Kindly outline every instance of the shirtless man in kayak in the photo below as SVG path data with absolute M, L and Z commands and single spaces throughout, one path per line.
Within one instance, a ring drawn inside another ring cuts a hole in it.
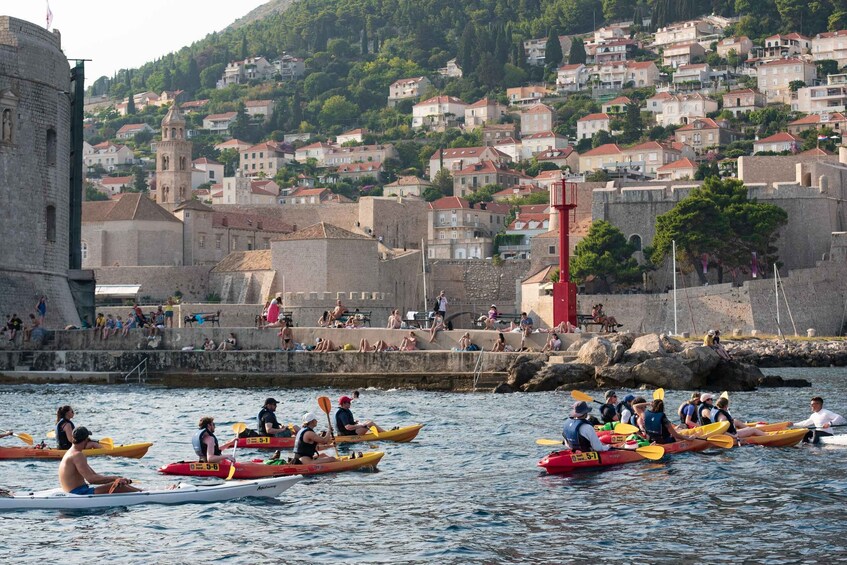
M 123 477 L 99 475 L 89 465 L 83 450 L 89 448 L 96 443 L 89 440 L 90 433 L 86 428 L 81 426 L 73 431 L 73 444 L 63 457 L 58 470 L 59 479 L 62 490 L 71 494 L 84 495 L 138 492 L 140 489 L 130 486 L 131 480 Z M 96 487 L 90 486 L 91 484 L 104 485 Z

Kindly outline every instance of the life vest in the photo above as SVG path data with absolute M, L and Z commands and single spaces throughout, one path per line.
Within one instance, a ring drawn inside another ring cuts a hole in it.
M 644 413 L 644 423 L 645 431 L 651 440 L 660 443 L 670 443 L 675 440 L 670 434 L 664 424 L 666 417 L 663 412 L 654 412 L 647 409 Z
M 580 451 L 587 452 L 592 450 L 590 441 L 579 433 L 579 431 L 582 425 L 588 425 L 587 421 L 583 419 L 569 418 L 565 422 L 563 429 L 563 435 L 569 447 L 573 451 Z
M 735 435 L 737 431 L 734 425 L 734 421 L 731 415 L 727 410 L 716 408 L 712 409 L 712 417 L 715 422 L 720 421 L 717 419 L 719 415 L 723 415 L 729 423 L 729 427 L 725 433 Z
M 614 405 L 607 403 L 600 406 L 600 414 L 603 420 L 603 423 L 607 423 L 615 421 L 614 417 L 618 414 Z
M 714 408 L 712 405 L 707 402 L 702 402 L 698 408 L 698 413 L 697 411 L 698 419 L 698 425 L 701 426 L 707 425 L 712 423 L 712 412 Z M 703 417 L 703 410 L 708 410 L 710 415 L 709 417 Z
M 71 426 L 72 432 L 75 427 L 72 421 L 64 418 L 62 418 L 57 422 L 55 430 L 58 447 L 60 449 L 66 450 L 71 448 L 72 444 L 67 438 L 67 435 L 63 429 L 64 424 L 69 423 Z
M 269 435 L 266 430 L 264 419 L 267 418 L 272 425 L 272 429 L 279 429 L 280 427 L 278 422 L 274 413 L 265 407 L 263 407 L 258 414 L 257 418 L 258 422 L 258 431 L 261 436 L 267 436 Z
M 295 440 L 294 449 L 295 459 L 299 461 L 299 457 L 314 457 L 317 452 L 317 444 L 306 442 L 303 435 L 308 431 L 315 431 L 308 427 L 305 426 L 298 431 Z
M 206 460 L 206 451 L 204 441 L 206 434 L 214 439 L 214 455 L 221 455 L 221 451 L 216 436 L 210 432 L 205 428 L 200 428 L 194 435 L 192 438 L 192 446 L 196 454 L 202 462 Z

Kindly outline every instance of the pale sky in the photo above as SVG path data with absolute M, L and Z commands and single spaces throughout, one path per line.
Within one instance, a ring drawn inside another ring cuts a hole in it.
M 140 2 L 117 0 L 50 0 L 49 5 L 53 15 L 52 27 L 61 31 L 63 51 L 67 57 L 88 59 L 85 70 L 87 86 L 102 75 L 110 76 L 120 68 L 134 68 L 201 39 L 211 32 L 221 30 L 268 0 L 147 0 Z M 46 24 L 47 2 L 43 0 L 0 0 L 0 14 L 16 17 L 42 26 Z

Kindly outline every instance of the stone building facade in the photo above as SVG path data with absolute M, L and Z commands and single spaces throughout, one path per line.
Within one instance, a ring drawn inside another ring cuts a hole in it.
M 155 201 L 161 204 L 167 209 L 172 211 L 178 204 L 191 198 L 192 144 L 187 138 L 186 122 L 175 102 L 162 121 L 162 139 L 157 145 L 156 172 L 156 186 Z
M 8 16 L 0 16 L 0 182 L 0 219 L 4 240 L 0 250 L 0 314 L 16 313 L 23 319 L 32 311 L 40 295 L 48 296 L 46 325 L 51 328 L 80 323 L 68 282 L 69 252 L 71 137 L 70 67 L 61 49 L 61 37 L 58 31 L 49 32 L 40 26 Z

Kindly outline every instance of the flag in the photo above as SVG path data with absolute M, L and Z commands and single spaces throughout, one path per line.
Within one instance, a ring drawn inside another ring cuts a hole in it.
M 820 135 L 817 137 L 818 141 L 827 140 L 828 138 L 829 137 L 824 135 Z
M 49 30 L 53 20 L 53 15 L 51 10 L 49 6 L 49 2 L 50 1 L 46 2 L 46 28 Z

